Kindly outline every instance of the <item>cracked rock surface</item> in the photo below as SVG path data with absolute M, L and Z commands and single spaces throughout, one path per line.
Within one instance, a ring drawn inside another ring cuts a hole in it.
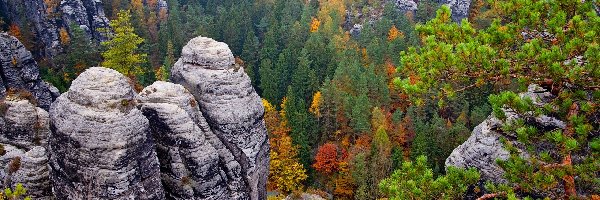
M 269 147 L 266 130 L 263 118 L 264 110 L 260 98 L 251 85 L 249 77 L 240 66 L 235 65 L 233 55 L 227 44 L 203 37 L 193 38 L 183 49 L 182 56 L 176 63 L 172 69 L 171 82 L 180 84 L 190 91 L 197 101 L 201 112 L 213 133 L 218 137 L 241 165 L 244 177 L 249 185 L 251 199 L 266 199 L 266 181 L 268 174 L 269 159 L 268 155 Z
M 51 105 L 50 114 L 52 133 L 49 138 L 50 164 L 54 195 L 59 199 L 164 199 L 164 192 L 160 181 L 159 164 L 156 154 L 154 142 L 150 136 L 149 123 L 140 110 L 136 109 L 134 105 L 134 99 L 135 93 L 127 78 L 116 71 L 104 68 L 90 68 L 74 80 L 69 90 L 63 94 Z
M 242 178 L 241 167 L 231 153 L 227 150 L 219 139 L 213 134 L 199 110 L 196 100 L 183 86 L 171 83 L 159 81 L 145 88 L 138 96 L 139 107 L 145 116 L 149 119 L 153 137 L 156 142 L 157 155 L 160 162 L 162 182 L 168 199 L 248 199 L 248 186 Z

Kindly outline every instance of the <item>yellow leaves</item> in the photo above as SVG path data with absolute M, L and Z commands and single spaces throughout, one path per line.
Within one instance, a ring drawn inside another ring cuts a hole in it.
M 66 45 L 70 42 L 70 38 L 69 34 L 65 28 L 63 27 L 59 29 L 59 33 L 60 41 L 62 45 Z
M 333 11 L 337 12 L 337 16 L 341 17 L 337 20 L 343 21 L 345 15 L 346 8 L 344 2 L 344 0 L 319 0 L 320 8 L 319 13 L 318 11 L 317 16 L 321 19 L 325 19 L 326 16 L 330 16 Z
M 320 20 L 319 20 L 316 18 L 312 18 L 312 20 L 310 26 L 310 31 L 311 33 L 316 32 L 317 32 L 321 24 Z
M 323 101 L 322 99 L 322 95 L 320 91 L 317 91 L 313 96 L 313 100 L 309 109 L 309 112 L 313 113 L 316 117 L 321 117 L 320 107 Z
M 307 178 L 306 171 L 300 163 L 296 159 L 292 158 L 287 158 L 277 152 L 271 151 L 270 154 L 270 171 L 268 181 L 268 186 L 270 189 L 274 189 L 284 193 L 288 193 L 297 190 L 301 190 L 303 187 L 302 182 Z
M 507 31 L 508 29 L 508 27 L 506 26 L 500 26 L 499 28 L 498 26 L 498 31 L 503 33 Z
M 117 19 L 111 20 L 110 27 L 114 30 L 114 34 L 109 41 L 100 43 L 108 50 L 102 53 L 104 60 L 101 65 L 108 68 L 114 69 L 129 77 L 135 77 L 135 75 L 143 73 L 141 66 L 146 60 L 147 55 L 138 53 L 138 46 L 145 40 L 134 33 L 135 31 L 131 23 L 131 14 L 127 11 L 122 11 L 117 14 Z
M 269 142 L 271 146 L 270 157 L 270 171 L 267 184 L 270 190 L 277 190 L 283 193 L 288 193 L 297 190 L 301 190 L 303 186 L 302 182 L 307 178 L 306 171 L 303 166 L 298 160 L 297 155 L 298 147 L 292 144 L 292 139 L 289 135 L 290 130 L 287 126 L 284 109 L 287 102 L 285 97 L 282 104 L 282 111 L 278 112 L 274 106 L 266 100 L 261 100 L 265 109 L 265 121 L 269 134 Z
M 388 41 L 392 41 L 399 37 L 402 38 L 404 37 L 404 34 L 400 31 L 397 29 L 395 25 L 393 25 L 388 32 Z
M 275 111 L 275 107 L 269 102 L 265 99 L 262 99 L 262 103 L 264 108 L 265 108 L 265 112 L 270 112 Z

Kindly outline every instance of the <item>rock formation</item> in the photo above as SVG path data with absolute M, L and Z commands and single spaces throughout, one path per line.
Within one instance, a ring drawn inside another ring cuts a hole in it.
M 266 199 L 266 180 L 268 176 L 269 148 L 267 135 L 263 117 L 264 112 L 260 98 L 250 84 L 250 79 L 239 66 L 234 65 L 233 56 L 227 45 L 208 38 L 194 38 L 184 49 L 181 58 L 173 69 L 173 81 L 182 85 L 165 82 L 157 82 L 136 94 L 129 79 L 113 70 L 99 67 L 88 69 L 73 81 L 69 90 L 61 95 L 56 88 L 40 80 L 38 67 L 31 55 L 16 38 L 0 33 L 0 82 L 6 87 L 0 87 L 0 146 L 0 168 L 0 187 L 12 187 L 21 182 L 28 191 L 27 195 L 39 199 L 262 199 Z M 68 2 L 63 1 L 61 5 L 75 6 L 78 1 Z M 82 13 L 73 12 L 74 16 Z
M 0 165 L 2 168 L 0 171 L 0 186 L 3 188 L 13 188 L 20 183 L 28 190 L 27 195 L 35 199 L 51 199 L 53 198 L 49 176 L 48 158 L 45 147 L 37 146 L 26 152 L 21 149 L 11 145 L 3 144 L 0 154 Z
M 20 182 L 28 191 L 27 195 L 35 199 L 51 199 L 52 195 L 49 176 L 48 157 L 46 152 L 47 140 L 49 133 L 49 119 L 48 112 L 42 108 L 48 109 L 53 100 L 53 91 L 54 87 L 40 79 L 38 67 L 32 56 L 17 39 L 4 33 L 0 33 L 0 82 L 2 86 L 0 90 L 0 135 L 0 169 L 0 187 L 5 188 L 9 187 L 13 188 Z
M 416 11 L 417 9 L 417 3 L 416 3 L 412 0 L 396 0 L 395 3 L 397 8 L 402 11 Z
M 461 22 L 461 20 L 468 17 L 469 15 L 471 0 L 448 0 L 446 3 L 448 4 L 450 8 L 452 13 L 451 16 L 454 22 Z
M 16 38 L 5 33 L 0 33 L 0 67 L 1 71 L 0 76 L 0 83 L 3 87 L 0 87 L 0 98 L 6 97 L 8 92 L 19 93 L 30 93 L 30 95 L 38 106 L 47 110 L 55 97 L 53 97 L 48 84 L 41 80 L 38 66 L 29 51 L 25 49 L 24 45 L 16 39 Z
M 510 137 L 505 137 L 515 143 L 511 138 L 517 138 L 513 133 L 499 131 L 503 124 L 502 121 L 493 116 L 490 116 L 473 130 L 472 135 L 461 145 L 453 150 L 451 154 L 445 161 L 446 166 L 454 166 L 462 168 L 468 168 L 472 167 L 476 168 L 480 171 L 482 179 L 497 182 L 505 182 L 502 176 L 504 172 L 496 163 L 497 159 L 505 160 L 509 158 L 509 152 L 505 150 L 500 139 L 503 136 L 512 136 Z M 538 85 L 531 85 L 526 93 L 521 94 L 522 98 L 526 96 L 532 99 L 535 105 L 541 106 L 553 96 Z M 542 115 L 535 119 L 536 123 L 541 127 L 559 128 L 564 130 L 565 123 L 553 117 Z M 517 115 L 512 111 L 507 109 L 505 111 L 507 118 L 507 122 L 509 123 L 517 119 Z M 520 155 L 526 157 L 528 156 L 525 152 Z
M 264 112 L 260 98 L 251 85 L 249 78 L 242 69 L 234 63 L 234 58 L 231 51 L 225 43 L 217 42 L 209 38 L 199 37 L 193 39 L 183 48 L 181 57 L 172 69 L 171 80 L 175 83 L 180 84 L 190 91 L 198 102 L 202 114 L 206 119 L 212 132 L 217 136 L 234 156 L 236 160 L 241 166 L 246 180 L 250 187 L 251 199 L 266 199 L 266 181 L 268 173 L 269 159 L 268 154 L 269 148 L 266 130 L 263 118 Z
M 20 1 L 0 0 L 0 12 L 6 13 L 7 20 L 16 24 L 23 29 L 25 27 L 29 28 L 36 36 L 37 42 L 43 47 L 39 55 L 47 57 L 52 57 L 58 55 L 62 50 L 59 33 L 61 28 L 68 30 L 71 24 L 77 25 L 86 31 L 91 38 L 101 42 L 106 39 L 97 28 L 108 28 L 108 20 L 105 15 L 103 10 L 102 1 L 96 0 L 78 0 L 56 1 L 46 4 L 44 0 L 34 0 Z M 50 5 L 54 3 L 58 5 Z
M 161 177 L 165 190 L 168 199 L 249 199 L 247 191 L 249 189 L 242 176 L 240 165 L 217 137 L 213 134 L 199 110 L 196 100 L 183 86 L 166 82 L 155 82 L 154 84 L 145 88 L 138 96 L 139 107 L 149 120 L 156 146 L 157 155 L 160 161 Z
M 52 133 L 49 138 L 50 163 L 54 195 L 59 199 L 164 199 L 164 192 L 160 181 L 159 164 L 154 148 L 155 146 L 150 133 L 148 121 L 141 112 L 135 108 L 134 101 L 135 92 L 128 79 L 114 70 L 103 68 L 90 68 L 73 81 L 68 91 L 60 96 L 52 105 L 50 112 L 51 125 Z
M 51 199 L 53 198 L 51 185 L 49 177 L 48 156 L 44 147 L 36 146 L 17 159 L 13 158 L 11 162 L 20 162 L 18 169 L 14 169 L 15 164 L 10 164 L 6 165 L 5 172 L 7 175 L 4 180 L 5 186 L 9 186 L 13 188 L 20 182 L 28 191 L 27 195 L 35 199 Z
M 29 150 L 36 146 L 46 146 L 47 140 L 49 133 L 49 118 L 48 113 L 44 110 L 31 104 L 28 100 L 19 98 L 11 95 L 6 98 L 0 105 L 2 108 L 0 115 L 0 130 L 2 134 L 0 134 L 0 143 L 5 144 L 9 144 L 24 150 Z
M 61 1 L 59 8 L 62 14 L 61 17 L 63 21 L 63 26 L 68 27 L 72 24 L 77 25 L 83 29 L 91 38 L 97 41 L 104 41 L 108 38 L 98 30 L 109 27 L 109 21 L 106 17 L 103 9 L 101 1 L 91 0 L 70 0 L 68 1 Z

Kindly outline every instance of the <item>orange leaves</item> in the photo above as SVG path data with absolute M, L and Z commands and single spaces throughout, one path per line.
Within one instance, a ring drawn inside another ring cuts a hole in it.
M 60 1 L 61 0 L 44 0 L 44 4 L 46 5 L 46 12 L 48 15 L 52 15 L 54 12 L 57 6 L 59 5 Z
M 319 20 L 316 18 L 312 18 L 312 20 L 310 26 L 310 31 L 311 33 L 316 32 L 317 32 L 321 24 L 320 20 Z
M 331 143 L 327 143 L 319 147 L 316 157 L 315 155 L 315 162 L 313 166 L 316 170 L 324 174 L 330 174 L 337 171 L 338 167 L 338 148 L 336 144 Z
M 22 40 L 21 36 L 22 38 L 21 32 L 19 26 L 13 23 L 9 26 L 9 30 L 8 31 L 9 35 L 11 35 L 17 38 L 22 41 Z
M 392 41 L 398 38 L 398 37 L 403 38 L 404 36 L 404 34 L 400 31 L 397 29 L 395 25 L 393 25 L 388 32 L 388 41 Z
M 62 45 L 66 45 L 70 42 L 70 38 L 69 34 L 65 28 L 63 27 L 59 29 L 59 33 L 60 41 Z

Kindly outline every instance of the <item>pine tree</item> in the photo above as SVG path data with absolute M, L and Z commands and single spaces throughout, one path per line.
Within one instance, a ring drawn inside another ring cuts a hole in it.
M 63 79 L 61 83 L 53 82 L 58 87 L 68 88 L 71 81 L 75 79 L 78 75 L 90 67 L 97 66 L 100 61 L 100 55 L 97 44 L 89 38 L 83 29 L 82 30 L 79 26 L 72 24 L 69 29 L 71 33 L 70 40 L 64 46 L 64 52 L 55 57 L 54 64 L 60 69 L 62 69 L 62 73 L 60 77 Z
M 139 54 L 138 51 L 139 45 L 144 42 L 144 39 L 135 34 L 130 20 L 132 15 L 127 11 L 120 11 L 117 15 L 117 19 L 111 21 L 110 25 L 114 32 L 114 33 L 109 40 L 101 43 L 107 50 L 102 53 L 104 60 L 101 65 L 108 68 L 114 69 L 122 73 L 131 78 L 135 78 L 135 76 L 141 74 L 142 72 L 141 66 L 146 62 L 146 54 Z
M 450 166 L 446 175 L 434 178 L 432 171 L 427 165 L 427 158 L 424 156 L 420 156 L 413 162 L 406 162 L 402 163 L 401 169 L 397 170 L 388 178 L 382 181 L 379 185 L 381 192 L 393 200 L 408 199 L 463 199 L 469 185 L 475 184 L 479 180 L 480 176 L 476 169 L 473 168 L 468 170 L 460 169 Z
M 442 107 L 459 93 L 484 86 L 486 82 L 492 82 L 493 88 L 502 89 L 513 82 L 522 89 L 531 84 L 537 84 L 545 87 L 556 96 L 542 108 L 534 106 L 531 100 L 521 99 L 514 89 L 490 97 L 493 112 L 498 119 L 507 120 L 502 108 L 512 108 L 520 118 L 531 119 L 542 114 L 552 116 L 567 123 L 565 127 L 554 130 L 539 129 L 532 121 L 522 120 L 502 129 L 516 135 L 519 142 L 529 154 L 528 158 L 521 158 L 513 142 L 505 139 L 505 148 L 511 152 L 511 157 L 506 161 L 501 161 L 500 166 L 506 171 L 505 175 L 511 184 L 526 194 L 546 196 L 552 198 L 579 198 L 582 193 L 578 188 L 594 193 L 600 190 L 591 177 L 599 169 L 593 160 L 598 160 L 596 151 L 583 150 L 597 148 L 598 140 L 591 135 L 598 130 L 598 121 L 593 117 L 595 105 L 599 103 L 597 89 L 600 72 L 597 68 L 600 64 L 598 37 L 593 37 L 600 31 L 598 23 L 600 19 L 593 7 L 593 1 L 543 1 L 533 0 L 523 3 L 518 0 L 491 3 L 491 9 L 497 16 L 487 29 L 476 29 L 465 19 L 459 25 L 451 21 L 449 8 L 445 5 L 437 13 L 437 17 L 426 23 L 417 27 L 425 45 L 417 51 L 414 47 L 401 55 L 402 65 L 398 68 L 406 74 L 394 82 L 418 105 L 423 105 L 424 100 L 433 94 Z M 505 188 L 494 195 L 514 196 L 511 186 Z M 541 143 L 547 144 L 544 149 L 535 149 Z M 578 155 L 579 159 L 573 160 L 572 155 Z M 547 151 L 556 152 L 551 157 Z
M 245 39 L 241 57 L 245 64 L 245 68 L 246 72 L 249 76 L 252 81 L 254 88 L 259 88 L 260 82 L 258 56 L 259 42 L 252 28 L 247 34 Z

